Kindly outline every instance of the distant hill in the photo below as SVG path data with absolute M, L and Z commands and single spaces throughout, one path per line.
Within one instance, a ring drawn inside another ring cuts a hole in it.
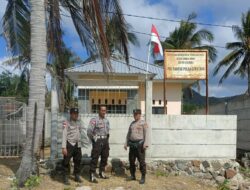
M 205 106 L 206 101 L 206 97 L 201 95 L 197 92 L 193 90 L 192 92 L 192 96 L 188 90 L 185 90 L 183 94 L 183 103 L 186 104 L 190 104 L 200 106 Z M 241 95 L 235 95 L 237 96 L 225 97 L 221 97 L 223 98 L 217 97 L 209 97 L 209 105 L 216 104 L 223 102 L 224 102 L 243 96 Z

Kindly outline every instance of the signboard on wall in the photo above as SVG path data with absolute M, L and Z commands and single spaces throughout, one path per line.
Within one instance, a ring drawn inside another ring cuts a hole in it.
M 164 53 L 164 61 L 165 75 L 166 79 L 195 79 L 197 80 L 206 79 L 207 61 L 208 51 L 206 50 L 165 50 Z

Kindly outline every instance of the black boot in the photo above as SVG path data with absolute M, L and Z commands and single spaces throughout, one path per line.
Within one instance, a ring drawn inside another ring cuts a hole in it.
M 107 177 L 103 171 L 100 171 L 99 173 L 99 177 L 103 179 L 108 179 L 110 177 Z
M 130 172 L 131 176 L 128 177 L 128 179 L 129 181 L 134 180 L 136 180 L 135 173 L 136 169 L 135 171 L 135 167 L 131 167 L 131 164 L 130 166 Z
M 75 174 L 75 181 L 81 183 L 82 183 L 82 181 L 79 174 Z
M 130 175 L 132 176 L 129 176 L 128 180 L 131 181 L 132 180 L 136 180 L 136 179 L 135 175 Z
M 145 182 L 145 174 L 142 174 L 141 179 L 139 182 L 139 184 L 144 184 Z
M 70 185 L 70 183 L 67 175 L 64 175 L 63 177 L 63 181 L 65 185 Z
M 96 178 L 94 173 L 90 173 L 90 182 L 94 183 L 98 183 L 97 179 Z

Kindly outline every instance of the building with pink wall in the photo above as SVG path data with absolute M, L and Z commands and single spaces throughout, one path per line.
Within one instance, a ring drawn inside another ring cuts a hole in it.
M 118 114 L 131 114 L 133 109 L 137 108 L 141 108 L 143 113 L 145 113 L 145 106 L 147 102 L 152 108 L 152 114 L 164 114 L 163 80 L 164 81 L 163 67 L 151 64 L 147 65 L 147 63 L 137 59 L 131 58 L 128 65 L 123 60 L 111 59 L 111 63 L 113 70 L 109 73 L 103 73 L 103 68 L 100 60 L 87 62 L 77 67 L 70 68 L 65 70 L 65 74 L 76 84 L 78 91 L 78 106 L 82 114 L 91 113 L 96 113 L 100 105 L 106 105 L 109 113 Z M 166 100 L 167 114 L 172 115 L 180 115 L 182 106 L 181 104 L 182 96 L 182 89 L 195 82 L 194 80 L 166 80 L 165 86 L 166 92 Z M 146 87 L 146 81 L 152 81 L 152 90 L 149 92 Z M 150 98 L 150 102 L 146 95 L 147 93 L 151 94 Z

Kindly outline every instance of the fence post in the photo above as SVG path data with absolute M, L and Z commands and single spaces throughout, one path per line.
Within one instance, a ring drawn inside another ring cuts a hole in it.
M 52 79 L 51 100 L 51 151 L 50 158 L 52 162 L 54 161 L 57 156 L 57 135 L 58 117 L 58 112 L 59 108 L 58 101 L 58 97 L 56 85 L 56 80 L 54 79 Z

